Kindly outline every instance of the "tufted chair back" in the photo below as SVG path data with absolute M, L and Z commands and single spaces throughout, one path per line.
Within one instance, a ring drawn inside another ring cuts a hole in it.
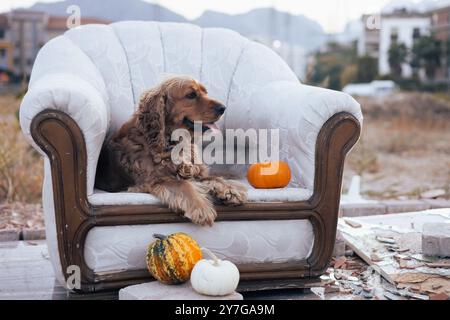
M 60 110 L 70 115 L 80 127 L 85 137 L 88 156 L 87 173 L 87 187 L 88 195 L 92 194 L 98 157 L 102 143 L 132 115 L 143 91 L 154 86 L 168 75 L 190 75 L 205 84 L 211 96 L 221 101 L 228 107 L 218 124 L 221 129 L 279 129 L 280 143 L 280 158 L 289 162 L 293 173 L 292 186 L 313 190 L 316 138 L 324 123 L 334 114 L 341 111 L 351 112 L 362 122 L 362 117 L 359 105 L 348 94 L 302 85 L 288 66 L 274 51 L 259 43 L 249 40 L 230 30 L 215 28 L 201 28 L 190 24 L 135 21 L 127 21 L 105 25 L 87 25 L 74 28 L 48 42 L 40 51 L 33 68 L 28 92 L 21 105 L 21 125 L 26 137 L 39 150 L 31 137 L 30 128 L 31 121 L 37 113 L 47 108 Z M 245 173 L 245 166 L 224 167 L 239 174 Z
M 109 110 L 109 132 L 116 130 L 128 119 L 135 109 L 141 93 L 161 81 L 164 75 L 181 74 L 192 76 L 205 84 L 211 96 L 217 98 L 230 108 L 219 124 L 223 127 L 235 113 L 238 117 L 246 106 L 239 103 L 256 88 L 268 82 L 283 80 L 298 82 L 297 78 L 280 57 L 263 45 L 248 40 L 233 31 L 222 29 L 203 29 L 190 24 L 129 21 L 105 25 L 90 25 L 74 28 L 47 44 L 41 52 L 40 56 L 45 56 L 47 51 L 52 51 L 51 57 L 59 53 L 60 61 L 49 64 L 35 63 L 38 67 L 33 70 L 32 82 L 48 69 L 59 68 L 64 64 L 78 74 L 83 75 L 85 69 L 96 69 L 96 78 L 92 78 L 92 72 L 86 72 L 86 79 L 102 89 L 108 102 Z

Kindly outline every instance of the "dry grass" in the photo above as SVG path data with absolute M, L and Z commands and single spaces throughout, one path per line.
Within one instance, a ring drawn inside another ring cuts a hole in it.
M 420 194 L 427 190 L 434 189 L 445 189 L 449 197 L 450 177 L 450 100 L 441 99 L 429 94 L 409 93 L 403 93 L 382 99 L 359 99 L 362 105 L 365 121 L 361 140 L 350 155 L 346 166 L 345 179 L 346 185 L 352 175 L 357 174 L 362 175 L 362 190 L 366 195 L 376 198 L 397 198 L 401 197 L 420 198 Z
M 43 174 L 43 160 L 39 155 L 25 140 L 21 132 L 19 122 L 17 117 L 20 101 L 16 98 L 12 96 L 1 96 L 0 99 L 0 196 L 0 203 L 18 201 L 30 203 L 40 202 Z

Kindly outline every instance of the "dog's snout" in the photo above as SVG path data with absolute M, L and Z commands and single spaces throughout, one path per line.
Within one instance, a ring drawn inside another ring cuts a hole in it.
M 214 112 L 215 110 L 216 114 L 220 115 L 224 114 L 224 113 L 226 109 L 226 107 L 220 104 L 216 105 L 214 108 Z

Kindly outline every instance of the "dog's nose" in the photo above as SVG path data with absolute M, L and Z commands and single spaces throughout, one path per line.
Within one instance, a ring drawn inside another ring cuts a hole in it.
M 216 105 L 214 108 L 214 112 L 215 110 L 216 114 L 220 115 L 224 114 L 224 113 L 226 109 L 226 107 L 220 104 Z

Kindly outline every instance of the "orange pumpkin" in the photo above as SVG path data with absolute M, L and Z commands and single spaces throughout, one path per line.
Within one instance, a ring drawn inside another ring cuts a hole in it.
M 282 161 L 274 161 L 272 162 L 258 163 L 251 165 L 249 169 L 247 174 L 247 178 L 249 182 L 254 188 L 261 189 L 271 189 L 282 188 L 286 187 L 289 183 L 291 179 L 291 172 L 289 166 L 286 162 Z

